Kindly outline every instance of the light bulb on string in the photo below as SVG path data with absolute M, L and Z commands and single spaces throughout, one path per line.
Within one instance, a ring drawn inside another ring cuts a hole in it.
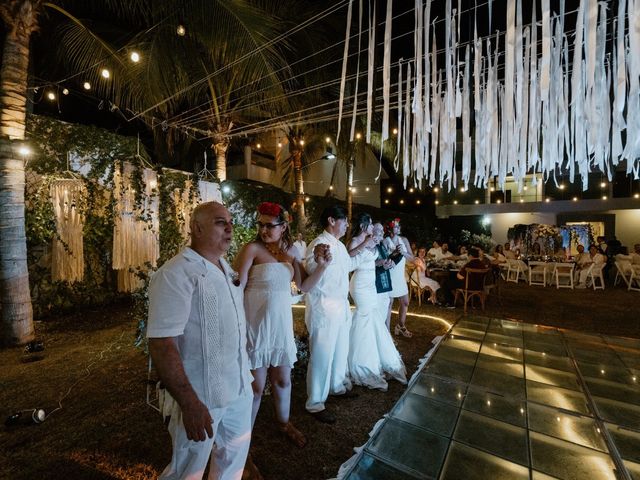
M 109 79 L 111 75 L 109 70 L 105 68 L 104 67 L 101 71 L 101 76 L 105 79 Z
M 370 187 L 366 187 L 365 190 L 367 192 L 371 191 L 370 190 Z
M 326 143 L 331 143 L 331 139 L 330 137 L 326 137 L 325 140 Z
M 85 90 L 89 90 L 91 89 L 91 85 L 90 82 L 86 81 L 85 83 L 84 81 L 83 87 Z
M 396 128 L 395 127 L 392 131 L 393 134 L 396 135 L 398 134 L 398 129 Z
M 66 96 L 67 95 L 69 94 L 69 90 L 66 88 L 65 87 L 62 91 L 62 94 Z
M 54 92 L 48 92 L 47 94 L 47 98 L 52 101 L 54 101 L 56 98 L 56 96 Z
M 138 52 L 134 51 L 133 50 L 130 54 L 130 60 L 135 63 L 138 63 L 140 60 L 140 56 Z
M 176 34 L 180 36 L 185 36 L 186 32 L 186 31 L 185 27 L 181 24 L 179 24 L 176 28 Z

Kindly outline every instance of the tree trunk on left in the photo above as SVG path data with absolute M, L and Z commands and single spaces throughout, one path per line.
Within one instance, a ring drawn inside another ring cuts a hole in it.
M 298 225 L 298 231 L 304 232 L 306 228 L 305 199 L 304 190 L 303 168 L 302 161 L 302 151 L 299 147 L 295 147 L 291 154 L 293 158 L 294 175 L 296 206 Z
M 24 159 L 18 155 L 19 142 L 25 139 L 26 99 L 29 57 L 29 42 L 31 34 L 36 25 L 36 11 L 37 3 L 27 0 L 10 3 L 2 13 L 6 28 L 6 34 L 2 58 L 3 62 L 0 72 L 0 311 L 2 322 L 0 333 L 0 342 L 5 345 L 20 345 L 34 339 L 33 314 L 29 286 L 25 225 L 25 171 Z M 12 17 L 6 19 L 8 11 Z

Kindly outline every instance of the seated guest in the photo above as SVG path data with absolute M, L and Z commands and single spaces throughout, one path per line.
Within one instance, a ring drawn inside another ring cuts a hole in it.
M 465 288 L 465 281 L 467 269 L 483 269 L 488 267 L 485 264 L 481 259 L 482 251 L 481 249 L 475 247 L 471 247 L 468 251 L 468 255 L 470 260 L 460 269 L 456 276 L 458 283 L 457 288 Z M 484 286 L 482 282 L 482 284 L 473 285 L 471 284 L 467 287 L 471 290 L 482 290 Z
M 531 254 L 535 256 L 540 256 L 541 254 L 541 247 L 539 243 L 537 242 L 535 242 L 532 246 L 532 250 Z
M 410 245 L 411 251 L 414 256 L 416 256 L 418 248 L 416 242 L 411 242 Z
M 586 283 L 591 266 L 604 266 L 606 263 L 606 258 L 604 254 L 599 253 L 597 245 L 591 245 L 589 248 L 589 252 L 588 259 L 583 262 L 583 265 L 579 272 L 578 279 L 578 284 L 575 288 L 586 288 Z
M 583 245 L 579 244 L 577 247 L 577 253 L 574 257 L 575 266 L 574 275 L 574 281 L 577 285 L 580 277 L 580 273 L 583 269 L 587 271 L 592 262 L 589 254 L 585 250 Z
M 453 253 L 449 251 L 447 243 L 442 243 L 439 253 L 436 253 L 435 259 L 436 261 L 445 260 L 449 259 L 450 261 L 453 257 Z
M 458 256 L 457 255 L 458 260 L 468 260 L 468 252 L 466 246 L 463 245 L 459 247 Z
M 428 258 L 435 259 L 437 260 L 437 258 L 441 253 L 441 248 L 438 242 L 434 240 L 432 248 L 428 250 L 427 255 Z
M 604 236 L 598 236 L 596 240 L 596 247 L 599 253 L 606 255 L 607 253 L 608 246 Z
M 503 245 L 499 244 L 495 247 L 494 252 L 492 264 L 497 265 L 502 264 L 506 264 L 507 262 L 507 258 L 504 253 L 504 250 Z
M 503 253 L 506 259 L 517 259 L 517 256 L 515 251 L 511 250 L 511 246 L 510 242 L 506 242 L 504 245 L 504 249 Z
M 640 264 L 640 243 L 634 245 L 634 251 L 629 255 L 632 259 L 632 264 Z
M 414 259 L 414 263 L 418 276 L 418 282 L 419 286 L 427 289 L 430 293 L 429 301 L 433 304 L 437 303 L 436 293 L 440 286 L 438 282 L 429 277 L 429 272 L 426 265 L 427 260 L 426 255 L 426 247 L 420 247 L 417 252 L 417 255 Z
M 515 259 L 520 259 L 521 255 L 521 252 L 519 248 L 515 248 L 514 253 Z M 508 255 L 507 258 L 509 258 Z

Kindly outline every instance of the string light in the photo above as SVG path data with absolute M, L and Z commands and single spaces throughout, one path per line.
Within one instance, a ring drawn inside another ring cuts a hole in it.
M 478 203 L 479 205 L 479 200 L 476 199 L 474 203 L 477 205 Z
M 495 190 L 495 188 L 494 187 L 490 187 L 490 192 L 494 192 Z
M 304 139 L 300 139 L 299 142 L 300 145 L 303 146 L 304 146 L 305 142 Z
M 101 70 L 101 76 L 106 79 L 109 79 L 110 77 L 110 71 L 107 69 L 105 68 Z
M 305 202 L 309 202 L 310 201 L 310 197 L 305 197 Z
M 564 184 L 560 184 L 558 188 L 561 190 L 564 190 L 565 186 Z
M 636 193 L 635 195 L 634 193 L 634 198 L 636 199 L 640 198 L 640 194 Z
M 416 203 L 418 205 L 422 204 L 421 203 L 421 200 L 417 200 Z
M 25 156 L 30 155 L 31 151 L 27 146 L 21 146 L 18 151 L 21 156 Z
M 385 199 L 384 202 L 385 204 L 389 204 L 389 199 Z
M 393 134 L 396 135 L 398 134 L 398 129 L 396 128 L 395 127 L 392 131 Z
M 261 144 L 259 143 L 257 143 L 256 146 L 257 149 L 260 149 L 261 148 Z
M 392 193 L 393 191 L 392 187 L 388 187 L 387 190 L 388 193 Z
M 434 193 L 438 193 L 439 192 L 439 188 L 438 187 L 434 187 L 433 190 Z
M 460 190 L 461 193 L 464 193 L 466 191 L 464 187 L 461 187 Z
M 177 35 L 181 36 L 185 36 L 186 32 L 186 30 L 184 26 L 180 24 L 180 25 L 177 26 L 176 31 Z
M 329 190 L 333 190 L 334 189 L 333 185 L 330 185 L 329 188 Z
M 606 183 L 605 182 L 601 182 L 600 185 L 601 188 L 605 188 L 606 187 Z
M 69 90 L 66 88 L 65 87 L 62 91 L 63 95 L 65 95 L 65 96 L 69 94 Z
M 438 199 L 437 201 L 436 199 L 434 203 L 436 204 L 434 205 L 436 205 L 440 204 L 439 203 Z
M 137 63 L 140 61 L 140 56 L 138 52 L 134 51 L 132 51 L 130 55 L 130 59 L 132 62 Z
M 453 202 L 454 205 L 457 205 L 458 203 L 457 199 L 456 201 L 455 199 Z
M 547 203 L 551 202 L 550 201 L 550 198 L 546 198 L 545 201 Z
M 497 204 L 501 204 L 502 203 L 501 199 L 497 199 L 496 202 Z
M 399 203 L 402 204 L 404 204 L 404 200 L 402 198 Z
M 607 200 L 608 198 L 605 194 L 603 197 L 602 195 L 602 200 Z
M 91 85 L 87 80 L 86 82 L 84 82 L 83 87 L 85 90 L 89 90 L 91 89 Z
M 414 188 L 412 186 L 409 190 L 410 193 L 413 193 L 414 192 Z
M 371 191 L 370 190 L 370 187 L 366 187 L 365 190 L 367 192 Z
M 360 133 L 356 133 L 355 138 L 358 140 L 360 140 L 362 136 Z
M 575 202 L 578 201 L 578 197 L 573 197 L 573 201 Z
M 51 92 L 48 92 L 47 97 L 48 99 L 52 101 L 56 99 L 56 97 L 55 93 Z
M 326 143 L 331 143 L 331 139 L 330 137 L 326 137 L 325 140 Z
M 278 148 L 282 148 L 282 143 L 280 142 L 277 143 Z
M 528 189 L 529 188 L 525 185 L 523 188 L 524 191 L 527 191 Z

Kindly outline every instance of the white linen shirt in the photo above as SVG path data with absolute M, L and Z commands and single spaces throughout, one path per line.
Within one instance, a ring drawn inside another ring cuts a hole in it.
M 317 267 L 314 257 L 314 247 L 319 244 L 326 244 L 330 246 L 330 252 L 332 256 L 332 260 L 317 283 L 305 296 L 306 309 L 305 320 L 309 329 L 316 327 L 321 328 L 332 322 L 341 320 L 350 321 L 351 315 L 348 302 L 349 284 L 349 273 L 357 268 L 363 259 L 362 253 L 352 258 L 348 252 L 345 245 L 328 232 L 324 231 L 309 244 L 306 254 L 305 269 L 311 275 Z
M 149 288 L 149 311 L 147 331 L 147 338 L 158 338 L 175 337 L 178 350 L 188 379 L 199 398 L 209 409 L 225 407 L 240 397 L 249 395 L 252 391 L 251 386 L 252 379 L 246 347 L 246 322 L 241 289 L 233 284 L 231 276 L 232 270 L 224 259 L 220 260 L 224 272 L 189 247 L 167 262 L 152 276 Z

